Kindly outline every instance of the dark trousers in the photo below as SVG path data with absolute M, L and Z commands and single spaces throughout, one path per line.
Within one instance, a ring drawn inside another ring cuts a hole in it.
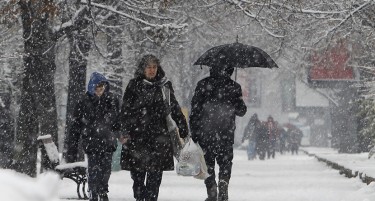
M 223 180 L 227 182 L 229 182 L 231 175 L 233 155 L 233 147 L 232 143 L 226 142 L 219 142 L 217 143 L 213 143 L 205 145 L 206 144 L 201 144 L 202 148 L 206 154 L 204 155 L 206 163 L 208 169 L 208 173 L 210 176 L 205 180 L 205 184 L 207 188 L 208 189 L 212 187 L 217 185 L 215 178 L 215 159 L 219 167 L 219 181 Z
M 270 139 L 269 144 L 267 151 L 267 156 L 269 160 L 271 158 L 269 157 L 275 158 L 275 152 L 276 140 L 272 139 Z
M 134 198 L 137 200 L 153 201 L 157 201 L 158 200 L 159 188 L 161 184 L 163 172 L 151 172 L 135 171 L 131 171 L 131 178 L 134 180 L 133 187 Z
M 284 152 L 285 149 L 286 151 L 285 141 L 280 140 L 280 149 L 279 149 L 281 154 L 285 153 Z
M 260 160 L 264 160 L 266 155 L 267 149 L 268 151 L 268 145 L 269 147 L 267 140 L 263 140 L 259 139 L 258 141 L 257 139 L 257 144 L 256 151 L 258 155 Z
M 297 143 L 292 143 L 291 146 L 291 153 L 294 154 L 294 153 L 298 154 L 298 149 L 299 147 Z
M 94 201 L 98 200 L 98 196 L 101 194 L 106 194 L 108 191 L 108 182 L 111 174 L 112 152 L 106 152 L 102 153 L 93 153 L 87 154 L 88 158 L 88 185 L 90 193 L 90 201 Z

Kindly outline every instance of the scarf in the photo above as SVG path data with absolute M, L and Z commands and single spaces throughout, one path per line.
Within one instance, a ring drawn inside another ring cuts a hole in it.
M 160 79 L 161 80 L 155 81 L 153 82 L 146 79 L 143 79 L 143 83 L 148 84 L 146 85 L 158 86 L 162 87 L 169 81 L 167 77 L 164 77 Z

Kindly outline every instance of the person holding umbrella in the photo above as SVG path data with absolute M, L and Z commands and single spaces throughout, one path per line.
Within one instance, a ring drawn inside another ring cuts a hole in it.
M 242 93 L 241 86 L 230 78 L 234 71 L 234 67 L 226 68 L 216 67 L 210 67 L 210 76 L 198 82 L 191 104 L 190 126 L 193 141 L 199 144 L 205 153 L 205 158 L 208 169 L 209 177 L 205 181 L 208 197 L 205 201 L 228 201 L 228 187 L 231 176 L 232 165 L 235 124 L 235 116 L 245 116 L 247 108 L 242 98 Z M 218 185 L 215 179 L 215 159 L 219 166 L 219 180 Z
M 267 157 L 268 159 L 272 158 L 270 157 L 275 158 L 275 151 L 276 143 L 278 136 L 277 122 L 275 121 L 274 120 L 272 116 L 270 115 L 267 120 L 266 124 L 268 137 L 269 138 L 268 142 Z
M 205 201 L 224 201 L 228 200 L 228 187 L 231 174 L 235 125 L 235 116 L 244 116 L 247 110 L 246 106 L 242 98 L 242 93 L 241 86 L 230 78 L 234 71 L 234 67 L 247 68 L 251 67 L 270 68 L 279 68 L 270 56 L 260 48 L 239 43 L 238 38 L 235 43 L 221 45 L 213 47 L 200 56 L 194 65 L 205 65 L 210 67 L 210 76 L 198 82 L 192 102 L 190 121 L 189 120 L 193 142 L 198 142 L 206 153 L 205 158 L 210 176 L 205 181 L 208 197 Z M 219 166 L 219 194 L 217 200 L 217 184 L 215 178 L 215 159 Z

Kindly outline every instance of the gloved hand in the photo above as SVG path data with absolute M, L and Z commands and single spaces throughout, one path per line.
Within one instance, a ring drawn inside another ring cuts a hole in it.
M 130 135 L 126 134 L 127 135 L 120 135 L 119 140 L 121 144 L 125 144 L 128 143 L 129 140 L 131 140 Z
M 185 136 L 187 137 L 181 138 L 183 142 L 183 146 L 187 143 L 189 142 L 190 136 Z

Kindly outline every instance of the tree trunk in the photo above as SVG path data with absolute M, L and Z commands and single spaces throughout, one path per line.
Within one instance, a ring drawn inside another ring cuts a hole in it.
M 14 120 L 12 115 L 11 114 L 10 106 L 11 94 L 10 90 L 6 90 L 5 93 L 1 93 L 0 100 L 0 168 L 10 168 L 12 161 L 13 154 L 12 154 L 14 134 Z M 0 83 L 0 86 L 4 88 L 2 89 L 7 89 L 7 85 L 1 85 Z
M 106 77 L 110 81 L 112 94 L 113 93 L 119 100 L 122 100 L 122 91 L 123 93 L 122 86 L 123 74 L 125 70 L 123 66 L 122 65 L 122 43 L 120 37 L 121 31 L 123 31 L 118 29 L 114 29 L 112 30 L 108 30 L 108 33 L 112 32 L 111 36 L 107 35 L 107 44 L 108 58 L 109 60 L 107 64 L 108 66 L 105 70 Z M 119 24 L 119 16 L 115 15 L 110 16 L 108 19 L 106 23 L 106 24 L 110 25 L 115 26 Z
M 66 122 L 65 137 L 69 136 L 70 130 L 72 123 L 73 114 L 75 107 L 77 103 L 84 94 L 86 89 L 86 83 L 87 61 L 87 57 L 90 50 L 91 46 L 90 42 L 88 38 L 88 33 L 85 29 L 89 26 L 89 22 L 85 20 L 81 20 L 77 25 L 78 31 L 68 34 L 70 42 L 69 68 L 69 74 L 68 97 L 67 103 Z M 79 148 L 79 153 L 77 153 L 77 160 L 79 161 L 84 160 L 84 154 L 82 148 Z M 72 162 L 71 160 L 67 162 Z M 84 16 L 81 17 L 84 18 Z
M 54 84 L 55 63 L 54 43 L 52 33 L 48 23 L 49 17 L 49 11 L 44 8 L 51 3 L 48 1 L 37 2 L 20 0 L 21 13 L 23 29 L 24 47 L 25 51 L 24 62 L 24 75 L 21 92 L 21 103 L 18 120 L 17 129 L 14 162 L 13 166 L 15 170 L 32 176 L 36 176 L 37 155 L 38 145 L 37 140 L 38 134 L 43 135 L 49 134 L 57 144 L 57 117 Z M 52 164 L 48 159 L 45 151 L 42 146 L 42 168 L 51 168 Z
M 107 47 L 109 55 L 109 60 L 107 64 L 109 66 L 105 69 L 107 78 L 110 82 L 111 86 L 111 92 L 120 100 L 121 100 L 122 94 L 122 83 L 124 68 L 121 64 L 122 64 L 121 59 L 122 61 L 122 51 L 121 46 L 122 44 L 120 40 L 114 37 L 108 37 L 107 40 Z

